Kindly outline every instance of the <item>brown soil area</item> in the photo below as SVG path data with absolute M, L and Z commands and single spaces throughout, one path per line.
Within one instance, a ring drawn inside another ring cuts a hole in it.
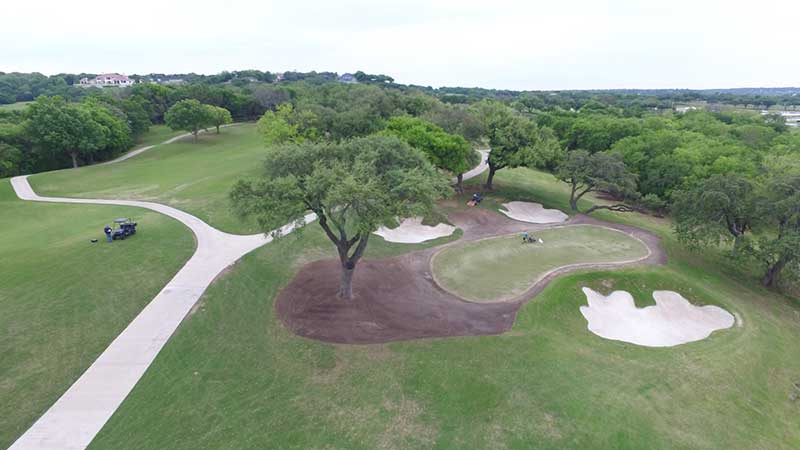
M 510 329 L 521 305 L 535 296 L 554 278 L 573 269 L 554 272 L 511 301 L 492 303 L 472 303 L 446 292 L 435 283 L 430 272 L 430 258 L 445 246 L 412 252 L 398 257 L 360 261 L 354 276 L 354 299 L 349 302 L 336 297 L 340 273 L 339 260 L 321 260 L 305 265 L 277 298 L 276 305 L 278 316 L 284 325 L 298 335 L 326 342 L 357 344 L 379 343 L 433 337 L 490 335 L 502 333 Z M 474 208 L 450 214 L 449 220 L 464 231 L 464 236 L 458 242 L 529 230 L 534 231 L 564 224 L 536 225 L 514 221 L 494 212 L 479 208 Z M 651 250 L 651 256 L 634 264 L 663 264 L 667 259 L 657 236 L 638 228 L 605 222 L 578 214 L 565 224 L 586 224 L 600 225 L 621 230 L 642 240 Z M 619 264 L 605 264 L 595 266 L 601 268 L 619 267 Z

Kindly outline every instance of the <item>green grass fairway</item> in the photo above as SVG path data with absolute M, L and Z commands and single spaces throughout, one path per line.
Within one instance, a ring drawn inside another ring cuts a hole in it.
M 437 281 L 447 290 L 463 298 L 474 301 L 497 301 L 512 298 L 522 293 L 548 271 L 565 265 L 583 263 L 605 263 L 634 260 L 647 255 L 647 249 L 643 243 L 621 232 L 597 226 L 580 225 L 556 228 L 532 233 L 535 237 L 543 239 L 544 244 L 522 244 L 520 235 L 507 236 L 476 241 L 449 247 L 434 257 L 432 270 Z
M 761 288 L 750 275 L 724 265 L 716 252 L 690 253 L 674 240 L 669 221 L 636 214 L 597 212 L 596 217 L 638 225 L 660 234 L 669 256 L 668 265 L 569 274 L 552 282 L 542 293 L 521 308 L 511 331 L 499 336 L 435 339 L 377 345 L 331 345 L 300 338 L 286 330 L 275 317 L 274 299 L 303 263 L 334 255 L 334 249 L 316 224 L 252 252 L 218 278 L 178 329 L 129 396 L 90 445 L 89 450 L 335 449 L 362 450 L 386 449 L 789 450 L 800 448 L 800 401 L 789 400 L 800 375 L 800 303 Z M 35 176 L 34 187 L 50 195 L 62 188 L 72 194 L 149 195 L 234 230 L 247 229 L 222 213 L 229 182 L 257 171 L 263 147 L 250 126 L 203 137 L 197 147 L 187 142 L 163 147 L 119 165 Z M 716 304 L 740 317 L 744 325 L 716 332 L 706 340 L 670 348 L 653 349 L 602 339 L 588 331 L 578 308 L 587 301 L 580 290 L 584 285 L 605 293 L 618 288 L 631 292 L 640 307 L 651 303 L 653 289 L 676 290 L 696 304 Z M 48 330 L 54 326 L 35 322 L 49 316 L 63 335 L 97 333 L 83 325 L 87 314 L 34 309 L 30 318 L 18 318 L 31 307 L 17 306 L 11 320 L 0 310 L 0 331 L 18 340 L 2 346 L 0 388 L 20 397 L 0 397 L 0 409 L 10 403 L 16 417 L 26 384 L 70 384 L 72 373 L 53 374 L 38 367 L 66 352 L 93 353 L 84 346 L 60 344 L 65 338 L 29 331 L 29 341 L 19 341 L 20 330 Z M 497 190 L 480 206 L 489 208 L 506 200 L 540 201 L 547 207 L 567 210 L 566 186 L 547 174 L 523 169 L 503 170 L 497 173 Z M 27 217 L 7 207 L 13 217 L 0 218 L 0 248 L 17 248 L 6 267 L 16 268 L 35 252 L 58 247 L 32 242 L 26 227 L 53 226 L 42 213 Z M 59 276 L 68 271 L 87 282 L 80 286 L 72 278 L 42 281 L 33 274 L 53 257 L 27 265 L 16 276 L 51 287 L 27 302 L 37 306 L 56 292 L 64 296 L 85 290 L 99 275 L 82 260 L 50 271 Z M 389 244 L 374 236 L 365 257 L 386 257 L 430 245 Z M 26 376 L 8 376 L 7 354 L 21 360 L 16 351 L 42 356 L 34 368 L 25 369 Z M 131 299 L 140 289 L 141 281 L 116 297 Z M 2 277 L 2 305 L 10 304 Z M 5 237 L 11 220 L 19 220 L 12 233 Z M 114 312 L 127 305 L 114 297 Z M 56 398 L 55 394 L 36 411 L 41 412 Z M 88 206 L 79 217 L 92 217 Z M 539 232 L 548 244 L 554 240 Z
M 39 174 L 30 177 L 30 182 L 38 194 L 52 196 L 147 200 L 167 204 L 195 215 L 212 225 L 222 230 L 235 233 L 252 233 L 258 231 L 253 223 L 243 223 L 236 218 L 229 207 L 228 191 L 239 178 L 257 175 L 261 168 L 265 147 L 253 124 L 243 124 L 223 129 L 219 136 L 214 132 L 200 135 L 195 144 L 190 137 L 168 145 L 160 146 L 124 162 L 103 166 L 92 166 Z M 170 134 L 162 130 L 164 140 Z
M 176 131 L 171 129 L 165 125 L 152 125 L 146 132 L 137 139 L 136 144 L 136 148 L 158 144 L 167 140 L 173 137 L 187 133 L 184 131 Z
M 797 307 L 782 298 L 676 261 L 667 267 L 574 274 L 555 280 L 534 300 L 522 308 L 513 329 L 502 336 L 438 339 L 364 346 L 331 345 L 300 338 L 287 331 L 275 317 L 273 301 L 277 292 L 290 280 L 300 263 L 333 252 L 329 242 L 313 227 L 307 233 L 271 244 L 249 255 L 208 289 L 196 313 L 185 321 L 126 400 L 90 446 L 89 450 L 204 449 L 511 449 L 750 450 L 754 449 L 795 450 L 800 443 L 798 404 L 788 401 L 791 386 L 800 376 L 800 328 L 797 324 Z M 747 326 L 714 333 L 709 339 L 673 348 L 653 349 L 602 339 L 589 332 L 578 308 L 586 301 L 579 288 L 587 285 L 597 290 L 626 289 L 642 304 L 653 303 L 650 294 L 654 289 L 676 289 L 697 303 L 719 305 L 740 315 Z
M 9 111 L 16 110 L 23 110 L 27 108 L 30 103 L 33 103 L 30 101 L 26 101 L 28 102 L 19 102 L 8 104 L 6 104 L 0 105 L 0 110 L 5 110 Z
M 190 231 L 178 222 L 159 214 L 136 208 L 106 206 L 50 204 L 20 201 L 15 195 L 8 180 L 0 180 L 0 296 L 0 448 L 6 448 L 50 406 L 163 287 L 194 251 L 194 240 Z M 140 232 L 124 242 L 105 243 L 102 228 L 115 217 L 133 216 L 140 224 Z M 92 245 L 90 238 L 96 238 L 101 241 Z

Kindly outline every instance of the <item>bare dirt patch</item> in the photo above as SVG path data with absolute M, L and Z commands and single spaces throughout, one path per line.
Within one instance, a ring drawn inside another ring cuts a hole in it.
M 338 260 L 323 260 L 307 264 L 279 295 L 276 304 L 277 313 L 284 325 L 298 335 L 329 342 L 356 344 L 376 343 L 433 337 L 499 334 L 511 327 L 519 305 L 510 303 L 489 305 L 469 303 L 439 289 L 430 278 L 422 276 L 415 270 L 420 264 L 414 260 L 421 256 L 416 252 L 402 257 L 362 261 L 354 275 L 354 300 L 347 301 L 337 298 L 336 293 L 340 275 L 340 266 Z
M 554 271 L 538 281 L 522 294 L 506 302 L 490 303 L 472 303 L 446 292 L 435 283 L 430 271 L 430 258 L 444 246 L 440 246 L 406 254 L 398 257 L 361 261 L 355 273 L 353 282 L 355 299 L 348 301 L 336 297 L 340 274 L 339 261 L 331 259 L 315 261 L 303 266 L 293 280 L 278 295 L 275 305 L 278 317 L 287 328 L 301 336 L 327 342 L 353 344 L 369 344 L 437 337 L 495 335 L 508 331 L 512 326 L 520 306 L 540 292 L 551 280 L 562 274 L 577 269 L 568 267 Z M 473 240 L 526 230 L 533 231 L 552 227 L 552 225 L 537 225 L 517 222 L 485 209 L 474 208 L 453 213 L 449 217 L 450 222 L 465 231 L 462 240 Z M 571 219 L 567 224 L 588 224 L 605 226 L 631 234 L 645 243 L 651 250 L 651 255 L 635 264 L 664 264 L 667 258 L 660 246 L 658 237 L 638 228 L 605 222 L 580 215 Z M 615 264 L 601 264 L 597 267 L 610 268 Z

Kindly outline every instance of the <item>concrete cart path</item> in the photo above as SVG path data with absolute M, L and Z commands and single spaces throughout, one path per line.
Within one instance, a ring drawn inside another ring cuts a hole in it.
M 132 150 L 114 159 L 104 162 L 96 164 L 100 166 L 113 164 L 124 161 L 147 151 L 155 147 L 172 143 L 185 138 L 191 137 L 193 133 L 186 133 L 171 138 L 159 143 L 150 145 Z M 220 128 L 225 128 L 240 125 L 240 123 L 229 124 L 221 125 Z M 202 134 L 211 132 L 207 129 L 198 131 Z
M 247 253 L 271 241 L 271 236 L 261 234 L 242 236 L 221 232 L 196 217 L 171 207 L 155 203 L 138 201 L 41 197 L 34 192 L 25 176 L 11 178 L 11 184 L 20 199 L 33 201 L 67 203 L 82 203 L 129 206 L 146 208 L 175 218 L 191 229 L 196 238 L 197 249 L 188 261 L 159 293 L 137 316 L 80 377 L 9 449 L 15 450 L 42 449 L 85 449 L 135 385 L 188 312 L 219 273 Z M 283 227 L 281 231 L 288 233 L 295 227 L 291 224 Z M 309 213 L 305 221 L 313 221 L 316 217 Z
M 134 387 L 170 337 L 206 289 L 220 272 L 251 251 L 270 242 L 272 237 L 264 234 L 236 235 L 219 231 L 193 215 L 162 204 L 141 201 L 42 197 L 34 192 L 25 175 L 12 178 L 11 185 L 21 200 L 45 202 L 132 206 L 149 209 L 169 216 L 185 224 L 195 235 L 197 248 L 189 260 L 157 295 L 114 340 L 78 379 L 29 429 L 12 444 L 9 450 L 82 450 L 86 448 Z M 475 169 L 465 174 L 464 179 L 472 178 L 486 170 L 488 151 L 481 151 L 482 161 Z M 124 161 L 154 147 L 155 145 L 138 149 L 106 164 Z M 281 228 L 282 233 L 292 232 L 296 224 L 288 224 Z M 316 220 L 315 214 L 306 214 L 305 223 Z M 184 135 L 168 139 L 164 144 L 180 139 Z
M 488 169 L 488 159 L 490 151 L 489 149 L 484 149 L 480 150 L 476 150 L 481 154 L 481 160 L 479 164 L 474 168 L 468 172 L 464 173 L 463 178 L 464 181 L 475 177 L 479 175 Z

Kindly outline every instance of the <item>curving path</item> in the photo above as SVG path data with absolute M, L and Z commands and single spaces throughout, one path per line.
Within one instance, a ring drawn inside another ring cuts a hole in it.
M 189 260 L 160 292 L 114 340 L 70 388 L 20 437 L 12 444 L 9 450 L 81 450 L 86 448 L 140 379 L 161 349 L 206 289 L 219 273 L 249 252 L 270 242 L 272 237 L 266 234 L 244 235 L 229 234 L 216 229 L 191 214 L 162 204 L 141 201 L 43 197 L 36 194 L 28 182 L 28 175 L 11 178 L 11 185 L 20 199 L 29 201 L 130 206 L 149 209 L 174 218 L 190 228 L 195 235 L 197 248 Z M 185 134 L 168 139 L 161 143 L 134 150 L 104 164 L 112 164 L 124 161 L 160 145 L 168 144 L 191 135 Z M 481 163 L 463 176 L 465 180 L 476 176 L 487 169 L 488 150 L 481 150 Z M 297 224 L 288 224 L 281 228 L 281 233 L 290 233 Z M 306 214 L 305 223 L 316 220 L 315 214 Z
M 168 144 L 178 141 L 178 140 L 192 136 L 192 133 L 187 133 L 170 138 L 160 143 L 155 144 L 135 149 L 128 152 L 114 159 L 104 162 L 96 164 L 98 166 L 114 164 L 129 159 L 147 151 L 157 146 Z M 229 124 L 221 125 L 220 128 L 225 128 L 239 125 L 239 123 L 233 123 Z M 209 129 L 205 129 L 198 132 L 201 134 L 209 133 Z
M 139 201 L 43 197 L 36 194 L 28 182 L 27 175 L 11 178 L 11 185 L 20 199 L 30 201 L 131 206 L 145 208 L 170 216 L 187 226 L 195 235 L 197 247 L 193 255 L 169 282 L 78 379 L 9 449 L 14 450 L 52 449 L 75 450 L 86 448 L 135 385 L 188 312 L 219 273 L 249 252 L 270 242 L 273 238 L 267 234 L 235 235 L 217 230 L 196 217 L 180 210 L 156 203 Z M 116 161 L 123 161 L 153 147 L 149 146 L 130 153 Z M 292 232 L 295 224 L 289 224 L 281 228 L 282 233 Z M 308 214 L 305 218 L 306 223 L 315 220 L 316 215 Z M 174 142 L 181 136 L 165 141 Z

